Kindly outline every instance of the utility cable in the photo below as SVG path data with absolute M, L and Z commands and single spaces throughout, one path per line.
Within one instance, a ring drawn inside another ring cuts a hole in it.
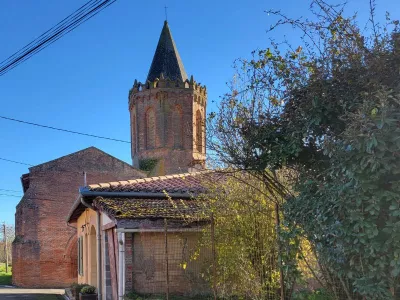
M 117 0 L 106 0 L 102 1 L 96 0 L 97 1 L 90 0 L 73 13 L 65 18 L 57 24 L 24 47 L 9 57 L 0 64 L 0 76 L 1 76 L 8 72 L 37 53 L 44 49 L 63 36 L 90 19 L 101 11 L 115 2 Z
M 16 161 L 3 158 L 0 157 L 0 161 L 1 160 L 14 163 L 24 165 L 31 166 L 35 166 L 27 163 Z
M 75 23 L 80 21 L 84 18 L 90 13 L 98 9 L 111 0 L 107 0 L 103 3 L 93 8 L 94 5 L 98 4 L 98 0 L 93 4 L 93 0 L 91 0 L 72 14 L 47 31 L 39 37 L 17 52 L 13 55 L 9 57 L 6 61 L 10 61 L 10 58 L 17 57 L 4 67 L 0 67 L 0 74 L 1 76 L 4 70 L 12 65 L 14 65 L 10 70 L 17 65 L 28 58 L 22 59 L 28 55 L 30 56 L 40 51 L 39 47 L 43 46 L 47 47 L 45 44 L 62 33 L 69 28 L 74 25 L 80 25 Z M 81 9 L 89 5 L 90 7 L 85 9 L 90 11 L 88 12 L 83 11 L 84 15 L 82 17 L 82 13 Z M 64 25 L 66 19 L 70 18 L 73 14 L 77 14 Z M 52 31 L 57 30 L 56 32 L 51 35 L 44 35 L 48 32 Z M 33 48 L 28 48 L 27 46 L 32 44 Z M 17 54 L 21 52 L 22 52 L 18 58 Z M 57 25 L 61 23 L 58 27 Z M 69 31 L 65 32 L 68 33 Z M 64 34 L 60 35 L 63 36 Z M 27 49 L 24 51 L 22 50 Z M 70 22 L 70 24 L 67 23 Z
M 0 187 L 0 191 L 13 192 L 21 193 L 20 192 L 22 191 L 13 190 L 5 189 L 1 189 Z
M 0 194 L 0 196 L 4 196 L 13 197 L 21 198 L 21 196 L 6 194 Z
M 0 116 L 1 119 L 3 119 L 12 121 L 26 124 L 44 128 L 60 131 L 76 134 L 81 135 L 97 138 L 102 139 L 110 140 L 119 142 L 128 143 L 130 144 L 131 142 L 123 140 L 107 137 L 101 136 L 85 133 L 75 131 L 59 128 L 54 127 L 40 124 L 34 123 L 16 119 L 3 116 Z
M 93 0 L 89 1 L 83 5 L 71 14 L 69 15 L 54 26 L 35 39 L 25 46 L 10 56 L 6 59 L 1 62 L 0 61 L 0 65 L 1 65 L 6 62 L 11 60 L 12 58 L 17 56 L 18 54 L 22 52 L 30 46 L 38 42 L 38 41 L 42 41 L 44 36 L 53 30 L 60 27 L 61 25 L 65 23 L 66 20 L 83 9 L 91 3 L 89 2 L 93 2 Z

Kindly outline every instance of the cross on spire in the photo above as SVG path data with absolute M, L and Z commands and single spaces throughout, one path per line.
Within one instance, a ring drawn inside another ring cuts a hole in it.
M 163 7 L 165 8 L 165 20 L 168 21 L 167 11 L 168 7 L 167 6 Z

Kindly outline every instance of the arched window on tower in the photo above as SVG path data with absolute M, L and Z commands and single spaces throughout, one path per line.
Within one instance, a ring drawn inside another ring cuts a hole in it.
M 136 117 L 134 113 L 132 113 L 131 116 L 131 147 L 132 154 L 134 154 L 136 153 L 137 141 L 136 124 Z
M 183 116 L 181 107 L 178 105 L 175 107 L 173 111 L 172 122 L 172 127 L 174 142 L 174 148 L 177 149 L 182 149 L 183 147 Z
M 155 114 L 153 109 L 151 108 L 149 108 L 146 113 L 146 149 L 151 149 L 155 148 L 156 129 Z
M 200 110 L 197 110 L 196 115 L 196 150 L 201 153 L 203 152 L 203 138 L 204 140 L 203 133 L 203 119 Z

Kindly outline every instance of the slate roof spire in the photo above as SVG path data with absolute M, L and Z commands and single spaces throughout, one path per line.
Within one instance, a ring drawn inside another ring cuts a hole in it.
M 164 24 L 153 59 L 147 78 L 148 81 L 153 82 L 156 78 L 160 78 L 161 72 L 166 79 L 184 81 L 188 79 L 188 78 L 181 59 L 169 28 L 167 21 L 164 21 Z

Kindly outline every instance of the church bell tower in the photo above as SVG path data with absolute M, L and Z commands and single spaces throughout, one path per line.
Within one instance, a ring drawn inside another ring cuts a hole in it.
M 155 176 L 188 172 L 205 167 L 205 121 L 207 97 L 206 87 L 195 81 L 192 76 L 188 78 L 167 22 L 165 21 L 146 81 L 142 83 L 135 80 L 134 84 L 129 93 L 129 104 L 131 131 L 131 149 L 133 166 L 148 171 L 150 176 Z

